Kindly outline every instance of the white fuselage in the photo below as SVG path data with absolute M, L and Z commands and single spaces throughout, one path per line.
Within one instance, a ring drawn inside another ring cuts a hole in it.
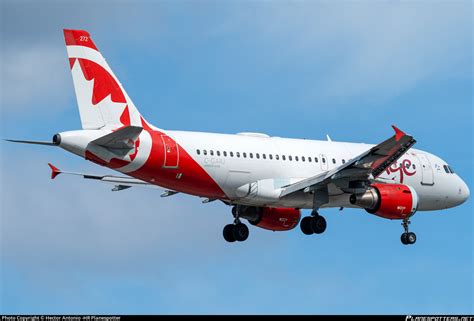
M 204 170 L 226 195 L 226 200 L 236 204 L 259 206 L 305 208 L 313 208 L 313 196 L 309 193 L 299 192 L 280 198 L 282 187 L 316 175 L 334 168 L 370 149 L 373 145 L 369 144 L 282 138 L 255 133 L 221 134 L 199 132 L 163 130 L 153 127 L 174 140 L 177 144 L 176 166 L 179 175 L 180 163 L 184 161 L 179 154 L 187 153 L 198 166 Z M 469 189 L 459 176 L 446 170 L 447 163 L 435 155 L 416 149 L 411 149 L 394 164 L 373 181 L 388 183 L 402 183 L 413 187 L 418 195 L 419 201 L 417 210 L 425 211 L 449 208 L 463 203 L 469 196 Z M 63 140 L 61 147 L 83 157 L 89 142 L 111 131 L 95 130 L 85 130 L 61 133 Z M 153 142 L 148 131 L 143 131 L 140 135 L 141 143 L 136 157 L 129 165 L 114 169 L 134 177 L 132 169 L 137 170 L 149 157 Z M 349 203 L 350 193 L 345 192 L 333 184 L 328 184 L 329 200 L 323 207 L 355 207 Z M 180 179 L 172 183 L 163 184 L 158 180 L 153 183 L 175 191 L 181 192 Z M 156 171 L 166 171 L 164 164 L 156 164 Z M 206 194 L 191 193 L 206 198 Z
M 279 198 L 281 187 L 315 175 L 333 168 L 371 148 L 374 145 L 359 143 L 351 143 L 270 137 L 260 134 L 245 133 L 234 135 L 179 131 L 167 131 L 166 133 L 175 139 L 212 177 L 230 198 L 239 200 L 244 204 L 259 206 L 263 205 L 306 208 L 312 208 L 312 196 L 302 193 L 291 198 Z M 407 184 L 415 189 L 419 197 L 418 210 L 435 210 L 456 206 L 469 192 L 466 185 L 456 174 L 446 173 L 444 166 L 448 164 L 435 155 L 412 148 L 398 160 L 395 171 L 384 172 L 377 178 L 381 181 Z M 337 206 L 350 207 L 349 194 L 344 194 L 335 187 L 330 190 L 330 202 L 325 207 Z M 405 169 L 399 167 L 405 160 Z
M 351 143 L 270 137 L 264 134 L 244 133 L 235 135 L 180 131 L 165 131 L 169 136 L 175 139 L 214 180 L 221 187 L 228 197 L 238 203 L 257 206 L 275 206 L 305 208 L 312 208 L 312 196 L 304 193 L 285 198 L 280 198 L 281 187 L 329 170 L 370 149 L 373 145 L 358 143 Z M 396 166 L 392 165 L 391 169 L 382 173 L 377 179 L 381 181 L 407 184 L 415 189 L 419 197 L 418 210 L 433 210 L 453 207 L 464 201 L 469 196 L 469 191 L 465 183 L 455 174 L 446 172 L 444 168 L 448 164 L 435 155 L 412 148 L 398 160 Z M 329 188 L 330 201 L 325 207 L 352 207 L 348 200 L 349 196 L 334 186 Z M 403 162 L 404 168 L 399 167 Z
M 241 133 L 236 135 L 181 131 L 161 131 L 178 143 L 177 168 L 180 161 L 179 153 L 186 152 L 212 179 L 222 190 L 232 203 L 257 206 L 313 208 L 312 194 L 300 192 L 281 198 L 282 187 L 332 169 L 359 155 L 373 146 L 369 144 L 282 138 L 253 133 Z M 435 155 L 412 148 L 375 180 L 387 183 L 403 183 L 414 188 L 419 198 L 418 210 L 434 210 L 452 207 L 461 204 L 469 195 L 469 189 L 458 175 L 446 171 L 447 163 Z M 106 134 L 101 130 L 89 130 L 62 133 L 63 139 L 62 147 L 83 157 L 89 141 Z M 138 155 L 131 164 L 117 170 L 126 174 L 130 172 L 129 168 L 139 168 L 141 162 L 148 158 L 153 143 L 147 132 L 143 131 L 140 136 L 141 144 L 138 150 Z M 331 183 L 328 188 L 330 201 L 323 207 L 353 207 L 349 201 L 350 193 L 346 193 Z M 180 184 L 178 179 L 173 189 L 180 192 Z M 156 168 L 161 168 L 161 164 L 157 164 Z M 161 185 L 158 180 L 155 185 Z

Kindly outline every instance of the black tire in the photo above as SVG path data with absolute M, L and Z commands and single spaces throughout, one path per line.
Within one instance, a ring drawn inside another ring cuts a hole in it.
M 416 234 L 412 232 L 409 232 L 407 235 L 407 240 L 408 244 L 414 244 L 416 241 Z
M 235 240 L 240 242 L 244 241 L 248 238 L 249 234 L 249 230 L 247 226 L 246 225 L 242 223 L 239 223 L 233 226 L 233 231 L 232 233 Z
M 401 234 L 401 240 L 402 244 L 406 245 L 410 244 L 408 242 L 408 233 L 405 233 Z
M 301 220 L 300 225 L 301 231 L 306 235 L 310 235 L 314 233 L 311 227 L 311 218 L 310 216 L 306 216 Z
M 228 224 L 230 225 L 226 225 L 223 230 L 223 236 L 226 241 L 232 243 L 230 242 L 235 242 L 236 240 L 233 235 L 234 225 L 232 224 Z
M 310 225 L 313 232 L 317 234 L 319 234 L 323 233 L 326 229 L 327 225 L 326 221 L 324 217 L 319 215 L 317 216 L 311 217 Z

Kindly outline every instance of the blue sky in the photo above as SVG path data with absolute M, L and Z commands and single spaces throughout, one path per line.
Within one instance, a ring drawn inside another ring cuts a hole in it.
M 327 133 L 335 140 L 376 143 L 393 134 L 389 125 L 394 124 L 417 138 L 416 148 L 427 150 L 446 160 L 473 189 L 473 127 L 472 2 L 302 2 L 212 1 L 146 2 L 39 2 L 1 1 L 1 137 L 49 140 L 55 132 L 81 128 L 61 28 L 87 29 L 145 118 L 161 128 L 231 133 L 253 130 L 278 136 L 323 139 Z M 203 205 L 198 198 L 182 195 L 161 199 L 157 190 L 138 187 L 112 194 L 109 186 L 63 176 L 51 182 L 47 161 L 63 169 L 96 173 L 110 172 L 58 149 L 1 143 L 1 246 L 0 313 L 110 313 L 155 314 L 193 313 L 260 314 L 360 314 L 473 313 L 473 237 L 472 200 L 457 208 L 436 212 L 418 212 L 410 225 L 419 237 L 415 246 L 403 247 L 399 239 L 402 229 L 399 222 L 381 219 L 360 210 L 323 210 L 329 227 L 322 236 L 304 236 L 298 228 L 286 233 L 270 232 L 252 227 L 248 242 L 228 244 L 222 238 L 222 227 L 231 221 L 230 208 L 217 202 Z

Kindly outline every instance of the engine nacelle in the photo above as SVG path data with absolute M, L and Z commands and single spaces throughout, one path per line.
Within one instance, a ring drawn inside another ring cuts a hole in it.
M 239 216 L 248 220 L 251 224 L 267 230 L 278 231 L 285 231 L 290 230 L 297 226 L 301 217 L 301 213 L 299 209 L 289 208 L 277 208 L 263 207 L 243 206 L 239 208 Z
M 363 194 L 352 194 L 350 197 L 350 203 L 362 207 L 368 212 L 387 219 L 403 219 L 412 215 L 415 213 L 418 206 L 418 197 L 416 192 L 412 187 L 402 184 L 372 184 Z

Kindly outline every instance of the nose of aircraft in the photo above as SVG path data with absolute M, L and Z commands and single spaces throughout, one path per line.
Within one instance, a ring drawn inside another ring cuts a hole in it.
M 466 183 L 460 178 L 459 177 L 458 192 L 457 198 L 458 200 L 458 204 L 460 204 L 464 203 L 468 199 L 470 195 L 470 191 Z

